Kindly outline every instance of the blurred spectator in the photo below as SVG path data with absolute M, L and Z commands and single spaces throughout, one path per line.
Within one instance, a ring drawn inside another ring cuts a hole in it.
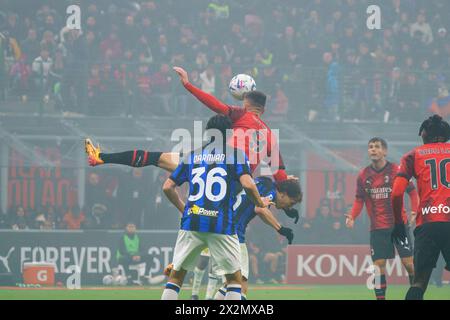
M 442 86 L 438 90 L 438 97 L 432 100 L 432 102 L 429 108 L 429 111 L 434 114 L 437 114 L 441 116 L 446 119 L 449 119 L 450 113 L 450 97 L 449 92 L 447 88 Z
M 31 75 L 31 70 L 30 66 L 26 62 L 24 56 L 16 62 L 11 68 L 9 73 L 10 77 L 10 86 L 13 93 L 22 96 L 22 100 L 25 101 L 27 100 L 27 95 L 29 91 L 29 79 Z
M 168 115 L 173 114 L 173 110 L 171 110 L 170 103 L 172 84 L 172 76 L 170 72 L 170 68 L 168 64 L 163 63 L 160 68 L 158 72 L 154 73 L 151 77 L 151 82 L 154 101 L 153 105 L 157 108 L 162 109 L 157 113 Z
M 28 34 L 26 39 L 25 40 L 21 42 L 21 48 L 25 57 L 26 61 L 27 64 L 31 64 L 33 61 L 34 57 L 36 57 L 39 55 L 41 48 L 40 42 L 37 39 L 37 34 L 36 29 L 32 28 L 28 30 Z
M 130 113 L 131 106 L 157 103 L 167 107 L 167 94 L 175 98 L 171 103 L 184 110 L 189 102 L 179 85 L 167 86 L 151 79 L 159 72 L 162 65 L 182 65 L 192 73 L 196 70 L 201 74 L 200 86 L 221 98 L 226 98 L 225 89 L 230 77 L 236 73 L 249 73 L 254 76 L 259 89 L 264 89 L 275 100 L 277 83 L 281 85 L 287 100 L 280 94 L 279 100 L 284 114 L 285 101 L 296 101 L 295 112 L 299 120 L 325 119 L 392 120 L 392 113 L 399 109 L 397 97 L 401 82 L 408 82 L 407 78 L 392 81 L 391 71 L 398 66 L 406 73 L 415 73 L 421 93 L 405 99 L 420 105 L 428 104 L 428 99 L 436 96 L 433 77 L 437 72 L 450 80 L 450 46 L 448 32 L 450 26 L 443 13 L 450 8 L 443 0 L 429 0 L 426 7 L 409 1 L 394 0 L 382 5 L 383 15 L 383 31 L 375 32 L 359 27 L 365 23 L 364 16 L 359 14 L 367 1 L 341 1 L 327 2 L 320 0 L 302 3 L 290 2 L 280 6 L 276 1 L 270 0 L 264 7 L 224 1 L 209 1 L 192 4 L 177 4 L 177 9 L 183 12 L 183 19 L 174 13 L 173 1 L 157 3 L 153 1 L 143 2 L 138 6 L 121 3 L 90 3 L 84 11 L 82 32 L 61 27 L 66 13 L 60 11 L 62 6 L 54 4 L 30 7 L 28 11 L 14 12 L 16 7 L 6 3 L 2 11 L 7 12 L 0 24 L 0 89 L 0 99 L 13 96 L 21 96 L 24 103 L 35 88 L 25 86 L 25 72 L 43 48 L 49 52 L 49 59 L 61 66 L 58 81 L 51 81 L 50 92 L 65 113 L 86 113 L 88 109 L 88 83 L 92 66 L 96 65 L 101 70 L 110 69 L 108 76 L 100 75 L 106 89 L 96 95 L 110 115 Z M 143 64 L 147 66 L 146 74 L 132 79 Z M 406 118 L 396 117 L 398 121 L 418 121 L 419 114 L 413 117 Z M 149 112 L 149 116 L 168 115 L 164 112 Z M 228 68 L 231 76 L 225 76 L 218 73 Z M 381 105 L 388 113 L 380 116 Z M 329 63 L 324 63 L 329 54 L 333 57 Z M 424 69 L 424 60 L 429 67 Z
M 131 221 L 135 222 L 136 226 L 140 227 L 148 224 L 147 219 L 151 223 L 155 220 L 149 219 L 149 210 L 148 191 L 151 187 L 151 181 L 145 178 L 143 170 L 140 168 L 135 168 L 122 177 L 122 179 L 126 179 L 123 183 L 119 183 L 117 192 L 117 196 L 120 200 L 119 206 L 120 214 L 118 218 L 120 226 L 124 226 L 127 221 Z M 162 214 L 159 211 L 155 214 Z
M 204 91 L 213 95 L 214 95 L 215 91 L 216 84 L 215 71 L 213 67 L 214 66 L 209 65 L 204 72 L 200 73 L 199 78 L 200 78 L 201 88 Z
M 411 37 L 415 37 L 418 33 L 418 35 L 420 39 L 423 44 L 428 45 L 432 43 L 433 41 L 433 35 L 431 27 L 426 21 L 426 16 L 422 13 L 418 15 L 415 23 L 411 24 L 410 29 L 410 33 Z
M 11 212 L 10 219 L 10 227 L 14 230 L 24 230 L 32 228 L 28 220 L 28 217 L 26 216 L 24 208 L 19 206 L 14 210 Z
M 100 46 L 103 58 L 108 61 L 120 59 L 122 55 L 122 43 L 118 37 L 116 32 L 112 31 L 106 39 L 101 42 Z
M 127 278 L 132 278 L 131 273 L 130 266 L 142 264 L 145 264 L 143 268 L 137 270 L 142 270 L 141 272 L 137 271 L 137 276 L 134 280 L 136 284 L 142 285 L 141 281 L 141 277 L 144 276 L 147 267 L 149 263 L 149 255 L 145 253 L 139 235 L 137 234 L 136 225 L 134 222 L 128 222 L 126 225 L 124 234 L 123 234 L 118 242 L 116 253 L 116 264 L 123 267 Z
M 324 105 L 325 107 L 324 114 L 324 118 L 329 117 L 333 120 L 340 121 L 340 111 L 339 109 L 341 92 L 340 89 L 340 84 L 339 65 L 333 58 L 332 53 L 328 52 L 324 54 L 323 59 L 325 63 L 328 67 L 326 81 L 326 89 Z
M 34 85 L 38 93 L 38 97 L 48 94 L 49 90 L 49 80 L 50 70 L 52 66 L 53 62 L 51 58 L 47 49 L 42 49 L 39 56 L 35 58 L 32 64 L 32 69 L 33 75 Z
M 399 92 L 400 99 L 399 100 L 399 109 L 397 114 L 399 119 L 414 121 L 414 119 L 418 114 L 422 113 L 421 110 L 420 100 L 421 96 L 421 88 L 417 81 L 417 76 L 413 73 L 409 73 L 406 77 L 406 82 L 402 83 Z
M 83 228 L 85 224 L 86 220 L 86 216 L 85 215 L 78 206 L 74 206 L 74 207 L 68 209 L 66 213 L 64 215 L 61 223 L 61 227 L 62 229 L 73 230 L 78 230 Z

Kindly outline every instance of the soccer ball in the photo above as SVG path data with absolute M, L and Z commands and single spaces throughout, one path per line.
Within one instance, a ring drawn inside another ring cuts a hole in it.
M 111 286 L 113 284 L 114 280 L 113 276 L 111 275 L 105 275 L 103 278 L 103 284 L 106 286 Z
M 114 278 L 114 285 L 119 286 L 126 286 L 128 282 L 127 277 L 123 275 L 119 275 Z
M 235 99 L 239 100 L 243 100 L 244 96 L 245 93 L 256 90 L 256 84 L 253 78 L 250 76 L 246 74 L 239 74 L 235 76 L 234 76 L 230 82 L 229 85 L 229 90 L 231 94 Z

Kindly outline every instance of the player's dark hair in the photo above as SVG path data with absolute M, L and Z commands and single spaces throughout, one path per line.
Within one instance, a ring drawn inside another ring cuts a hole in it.
M 300 203 L 302 200 L 303 195 L 299 181 L 294 179 L 287 179 L 289 180 L 284 180 L 276 183 L 276 187 L 278 191 L 287 194 L 290 198 L 295 199 L 299 199 Z
M 206 130 L 212 129 L 216 129 L 220 131 L 222 134 L 225 139 L 226 137 L 226 133 L 228 129 L 232 129 L 232 123 L 231 119 L 227 116 L 219 114 L 214 116 L 209 119 L 206 126 Z
M 263 92 L 259 91 L 252 91 L 245 93 L 244 98 L 245 99 L 249 101 L 252 105 L 260 108 L 264 108 L 265 106 L 267 97 Z
M 448 122 L 444 120 L 441 116 L 437 115 L 433 115 L 423 122 L 419 130 L 419 136 L 422 136 L 424 143 L 430 143 L 447 142 L 450 138 L 450 126 Z
M 380 142 L 380 143 L 384 149 L 388 149 L 388 145 L 386 141 L 382 138 L 378 137 L 374 137 L 369 140 L 368 144 L 373 143 Z

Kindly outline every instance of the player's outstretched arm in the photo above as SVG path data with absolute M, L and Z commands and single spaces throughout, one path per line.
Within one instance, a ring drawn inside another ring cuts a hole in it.
M 346 227 L 352 229 L 354 226 L 354 221 L 361 213 L 364 205 L 364 201 L 363 200 L 359 198 L 355 198 L 352 208 L 352 211 L 348 214 L 346 216 Z
M 197 99 L 214 112 L 228 116 L 230 112 L 230 107 L 219 100 L 215 97 L 203 91 L 195 86 L 189 82 L 188 74 L 183 68 L 179 67 L 174 67 L 173 69 L 179 76 L 181 82 L 186 89 L 197 98 Z
M 257 207 L 264 208 L 275 203 L 271 202 L 268 198 L 261 198 L 261 197 L 254 181 L 250 174 L 245 174 L 240 176 L 239 180 L 247 195 L 248 195 L 250 199 Z
M 170 172 L 174 171 L 178 165 L 180 157 L 179 153 L 171 153 L 153 152 L 142 150 L 133 150 L 117 153 L 102 153 L 99 146 L 95 147 L 90 139 L 85 139 L 85 150 L 88 156 L 88 161 L 89 165 L 94 166 L 110 163 L 111 164 L 119 164 L 134 167 L 156 166 Z
M 179 211 L 179 212 L 183 213 L 185 205 L 186 204 L 182 201 L 176 188 L 177 184 L 170 178 L 168 178 L 165 182 L 163 186 L 163 191 L 169 200 Z
M 262 221 L 273 228 L 280 234 L 286 237 L 288 241 L 289 244 L 292 244 L 292 242 L 294 235 L 292 229 L 284 227 L 281 225 L 272 213 L 270 209 L 266 208 L 255 208 L 255 213 L 260 217 Z

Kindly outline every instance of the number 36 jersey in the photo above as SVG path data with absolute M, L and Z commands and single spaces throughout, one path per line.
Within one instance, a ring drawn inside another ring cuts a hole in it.
M 416 221 L 416 227 L 425 223 L 436 222 L 450 222 L 450 143 L 435 143 L 423 145 L 414 149 L 402 158 L 398 174 L 397 175 L 407 179 L 416 178 L 418 191 L 420 200 Z
M 242 175 L 250 174 L 250 168 L 247 157 L 243 151 L 231 148 L 227 148 L 228 153 L 214 150 L 207 145 L 200 149 L 192 152 L 182 161 L 170 177 L 178 186 L 189 181 L 189 193 L 186 205 L 182 216 L 180 229 L 190 231 L 207 232 L 230 235 L 235 235 L 236 231 L 235 214 L 233 209 L 233 205 L 236 201 L 236 194 L 242 188 L 239 180 Z

